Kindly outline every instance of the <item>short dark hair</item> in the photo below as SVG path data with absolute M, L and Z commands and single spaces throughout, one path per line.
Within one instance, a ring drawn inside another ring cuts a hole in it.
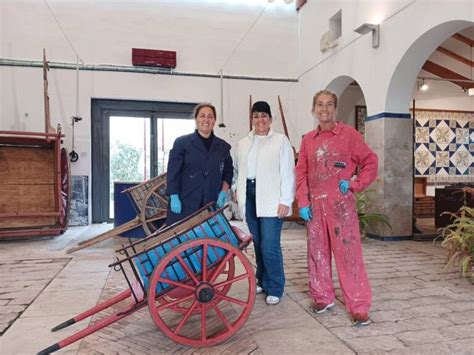
M 211 109 L 213 112 L 215 118 L 217 118 L 216 113 L 216 111 L 215 106 L 214 106 L 210 103 L 199 103 L 199 104 L 195 106 L 193 113 L 194 118 L 197 118 L 198 115 L 200 110 L 203 108 L 207 107 Z
M 251 110 L 252 114 L 256 112 L 266 113 L 271 117 L 272 117 L 270 105 L 267 102 L 263 101 L 258 101 L 254 103 Z

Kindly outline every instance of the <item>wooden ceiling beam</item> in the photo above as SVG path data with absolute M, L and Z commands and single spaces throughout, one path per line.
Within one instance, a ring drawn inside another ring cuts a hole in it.
M 308 0 L 297 0 L 296 3 L 296 10 L 299 11 L 307 1 Z
M 465 36 L 458 33 L 455 34 L 451 37 L 466 44 L 472 47 L 474 46 L 474 40 L 471 39 Z
M 474 83 L 470 83 L 456 80 L 473 80 L 463 76 L 440 65 L 430 61 L 426 61 L 422 68 L 424 70 L 440 78 L 445 79 L 465 89 L 474 88 Z
M 436 50 L 458 61 L 468 65 L 472 67 L 474 67 L 474 61 L 468 59 L 456 53 L 445 48 L 440 46 Z

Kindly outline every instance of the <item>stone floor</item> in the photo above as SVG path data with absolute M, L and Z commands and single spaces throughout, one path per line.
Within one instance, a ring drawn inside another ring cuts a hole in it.
M 305 230 L 296 224 L 284 230 L 282 238 L 287 284 L 285 296 L 278 306 L 266 306 L 263 295 L 258 295 L 253 311 L 244 326 L 233 338 L 215 347 L 197 349 L 185 347 L 173 342 L 157 329 L 145 308 L 59 351 L 64 354 L 95 354 L 220 353 L 285 354 L 354 354 L 474 354 L 474 286 L 459 277 L 456 270 L 443 268 L 443 249 L 428 242 L 383 242 L 371 240 L 364 240 L 364 254 L 374 297 L 371 318 L 373 322 L 370 326 L 359 328 L 353 327 L 343 307 L 340 289 L 336 291 L 339 300 L 334 310 L 322 315 L 313 315 L 308 311 L 311 301 L 308 295 Z M 111 227 L 109 224 L 70 228 L 66 234 L 57 238 L 49 239 L 0 243 L 0 354 L 33 354 L 88 325 L 88 319 L 55 333 L 49 332 L 52 327 L 93 306 L 100 300 L 105 300 L 127 287 L 122 275 L 107 268 L 114 256 L 113 250 L 120 245 L 120 239 L 106 241 L 68 256 L 64 250 Z M 97 322 L 102 316 L 93 316 L 91 323 Z M 248 257 L 254 262 L 253 255 L 249 247 Z M 120 309 L 121 304 L 104 313 Z

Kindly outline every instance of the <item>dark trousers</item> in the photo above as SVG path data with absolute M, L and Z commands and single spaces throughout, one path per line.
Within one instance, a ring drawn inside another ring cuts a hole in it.
M 256 180 L 247 180 L 246 197 L 246 221 L 253 238 L 253 242 L 255 250 L 257 267 L 256 274 L 258 285 L 262 287 L 267 295 L 282 297 L 285 283 L 283 260 L 280 241 L 281 237 L 282 219 L 275 217 L 257 217 L 256 212 Z

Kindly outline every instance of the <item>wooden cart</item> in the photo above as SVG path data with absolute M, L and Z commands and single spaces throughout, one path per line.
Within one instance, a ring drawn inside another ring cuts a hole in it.
M 70 204 L 71 193 L 69 156 L 65 148 L 61 148 L 61 141 L 64 136 L 60 132 L 54 133 L 21 132 L 11 131 L 0 131 L 0 240 L 44 236 L 56 236 L 62 234 L 67 228 Z
M 108 315 L 84 329 L 39 352 L 39 354 L 48 354 L 63 348 L 147 306 L 151 316 L 156 325 L 166 336 L 183 345 L 199 347 L 216 345 L 230 338 L 243 326 L 249 316 L 254 304 L 256 291 L 256 283 L 252 266 L 241 250 L 251 242 L 251 236 L 243 234 L 238 228 L 231 226 L 220 209 L 215 211 L 210 203 L 187 218 L 142 240 L 137 241 L 117 250 L 117 260 L 109 266 L 123 274 L 130 288 L 51 329 L 56 331 L 76 323 L 125 300 L 130 300 L 120 311 Z
M 137 213 L 135 218 L 95 237 L 79 242 L 77 246 L 67 250 L 66 253 L 71 253 L 98 243 L 139 227 L 142 227 L 146 235 L 149 236 L 159 229 L 155 223 L 166 218 L 168 202 L 166 195 L 166 190 L 167 184 L 166 173 L 165 173 L 122 191 L 122 193 L 126 193 L 130 198 Z

